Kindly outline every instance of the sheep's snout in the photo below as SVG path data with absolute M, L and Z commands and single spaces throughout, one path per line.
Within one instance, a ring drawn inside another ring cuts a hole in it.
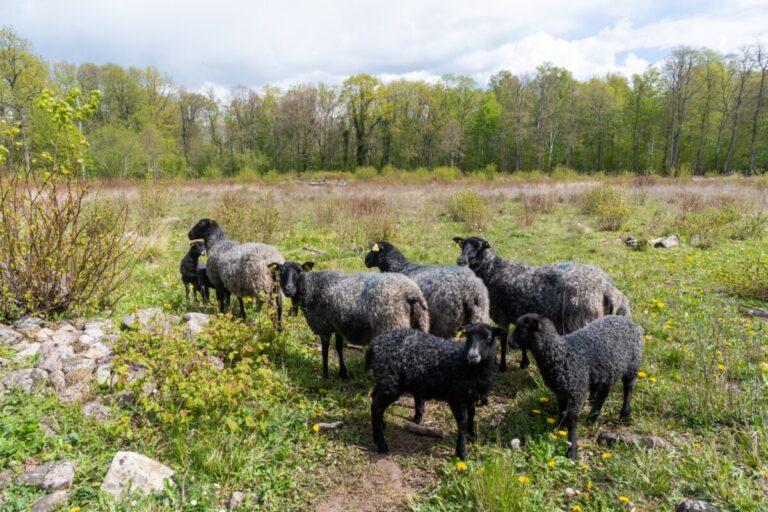
M 467 266 L 468 262 L 467 258 L 463 256 L 462 256 L 457 259 L 457 265 L 462 266 Z
M 474 365 L 480 363 L 482 357 L 477 347 L 473 346 L 469 351 L 467 356 L 468 360 L 469 363 Z

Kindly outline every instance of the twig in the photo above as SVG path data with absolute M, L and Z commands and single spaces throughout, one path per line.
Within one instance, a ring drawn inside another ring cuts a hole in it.
M 443 432 L 441 429 L 437 428 L 428 427 L 416 424 L 408 421 L 405 425 L 406 430 L 413 433 L 430 437 L 439 438 L 443 438 Z

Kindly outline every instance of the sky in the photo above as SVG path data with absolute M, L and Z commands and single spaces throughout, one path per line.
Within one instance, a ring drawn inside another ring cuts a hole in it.
M 768 43 L 768 0 L 700 1 L 676 0 L 575 0 L 496 1 L 468 0 L 283 0 L 279 1 L 211 0 L 0 0 L 0 22 L 32 41 L 34 53 L 49 61 L 110 63 L 140 67 L 153 66 L 172 77 L 174 82 L 196 91 L 211 87 L 221 92 L 239 84 L 254 88 L 269 84 L 283 87 L 305 82 L 339 83 L 351 74 L 368 73 L 387 81 L 401 78 L 434 80 L 446 73 L 468 75 L 484 86 L 492 74 L 502 70 L 527 74 L 546 61 L 566 68 L 581 80 L 615 71 L 630 76 L 658 63 L 676 46 L 706 47 L 725 54 L 761 40 Z

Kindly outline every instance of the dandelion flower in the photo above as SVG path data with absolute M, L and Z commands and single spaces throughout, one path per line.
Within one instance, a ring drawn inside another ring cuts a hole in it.
M 542 396 L 539 398 L 540 402 L 548 402 L 549 400 L 550 399 L 546 396 Z
M 557 462 L 553 459 L 550 459 L 547 463 L 548 466 L 551 467 L 555 467 L 556 463 Z
M 587 482 L 586 487 L 587 490 L 591 490 L 593 488 L 593 484 L 591 480 Z
M 611 456 L 611 454 L 607 452 L 604 452 L 601 456 L 603 460 L 606 460 L 610 458 Z
M 550 417 L 548 417 L 546 421 L 547 421 L 548 424 L 554 424 L 556 422 L 554 418 Z
M 639 370 L 637 374 L 638 378 L 642 379 L 647 377 L 647 373 L 646 372 L 641 370 L 640 372 Z
M 524 475 L 520 475 L 519 477 L 518 475 L 518 481 L 519 483 L 524 485 L 529 483 L 530 482 L 530 478 Z
M 69 512 L 80 512 L 81 508 L 82 507 L 76 506 L 71 508 L 70 508 Z
M 717 369 L 722 372 L 725 371 L 726 367 L 723 363 L 719 363 L 718 362 Z
M 571 510 L 574 512 L 580 512 L 583 510 L 581 506 L 577 504 L 571 507 Z
M 559 430 L 558 433 L 558 435 L 562 436 L 566 436 L 567 435 L 567 431 L 563 430 Z
M 533 409 L 531 414 L 538 415 L 542 412 L 538 409 Z
M 619 501 L 621 501 L 623 503 L 629 503 L 630 499 L 626 496 L 623 495 L 619 496 Z
M 590 466 L 587 464 L 583 464 L 579 467 L 581 467 L 581 469 L 585 470 L 589 470 Z
M 466 463 L 462 461 L 458 461 L 456 465 L 456 469 L 458 472 L 462 472 L 467 470 L 468 467 Z
M 516 438 L 515 438 L 510 441 L 510 444 L 513 449 L 519 449 L 521 444 L 520 439 Z
M 313 432 L 319 432 L 320 428 L 318 424 L 314 424 L 312 427 Z
M 657 379 L 655 376 L 653 376 L 649 378 L 649 382 L 654 383 L 658 380 Z
M 190 505 L 192 506 L 196 506 L 197 505 L 197 501 L 194 499 L 190 501 Z
M 768 362 L 764 361 L 763 360 L 760 364 L 760 367 L 763 372 L 768 372 Z

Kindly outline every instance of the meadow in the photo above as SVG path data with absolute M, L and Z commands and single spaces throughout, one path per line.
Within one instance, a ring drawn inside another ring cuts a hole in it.
M 127 331 L 115 345 L 117 375 L 137 361 L 145 364 L 159 392 L 127 404 L 111 400 L 112 418 L 102 424 L 82 415 L 78 407 L 61 405 L 54 396 L 7 391 L 0 396 L 0 470 L 68 457 L 78 463 L 69 505 L 82 510 L 221 510 L 233 491 L 245 492 L 246 510 L 498 510 L 641 511 L 672 510 L 685 497 L 701 498 L 729 510 L 764 511 L 768 482 L 768 227 L 768 180 L 761 178 L 550 177 L 529 174 L 514 178 L 435 176 L 367 176 L 357 179 L 326 173 L 327 184 L 312 186 L 319 175 L 257 181 L 101 183 L 96 198 L 128 204 L 132 244 L 140 253 L 124 296 L 111 311 L 84 308 L 75 314 L 119 319 L 126 313 L 154 306 L 178 316 L 189 310 L 177 270 L 188 248 L 187 231 L 201 216 L 218 219 L 231 239 L 271 242 L 291 261 L 315 261 L 317 270 L 365 271 L 363 260 L 370 241 L 389 239 L 416 263 L 454 264 L 459 252 L 451 237 L 481 234 L 501 256 L 534 264 L 568 260 L 596 264 L 605 269 L 631 301 L 633 317 L 645 330 L 645 355 L 629 427 L 618 423 L 621 394 L 615 387 L 596 425 L 579 422 L 580 454 L 575 464 L 567 459 L 555 401 L 534 367 L 518 370 L 519 351 L 511 351 L 511 370 L 500 375 L 488 405 L 478 408 L 477 435 L 465 464 L 452 457 L 456 426 L 446 406 L 428 402 L 424 425 L 444 430 L 442 440 L 418 436 L 404 429 L 413 401 L 405 397 L 385 415 L 390 454 L 375 455 L 370 430 L 370 378 L 363 369 L 362 351 L 348 349 L 351 379 L 341 381 L 332 355 L 330 379 L 322 379 L 319 347 L 301 315 L 286 317 L 284 330 L 277 333 L 265 313 L 255 314 L 252 303 L 248 325 L 226 315 L 216 319 L 194 344 L 175 333 L 149 336 Z M 113 503 L 98 492 L 107 467 L 116 450 L 137 450 L 174 468 L 177 484 L 163 495 Z M 596 441 L 602 431 L 623 431 L 660 437 L 665 445 L 650 449 L 618 443 L 611 446 Z M 26 511 L 42 492 L 13 484 L 3 491 L 5 511 Z M 218 353 L 226 361 L 223 372 L 194 361 L 196 353 Z M 679 247 L 658 250 L 643 241 L 674 234 L 681 238 Z M 337 430 L 317 431 L 316 423 L 343 421 Z M 623 243 L 629 234 L 642 241 L 633 249 Z M 93 394 L 111 397 L 112 389 L 94 387 Z M 55 426 L 56 435 L 46 435 L 43 424 Z M 119 382 L 120 387 L 140 387 L 142 382 Z M 0 374 L 24 364 L 11 361 Z M 190 309 L 213 313 L 198 303 Z

